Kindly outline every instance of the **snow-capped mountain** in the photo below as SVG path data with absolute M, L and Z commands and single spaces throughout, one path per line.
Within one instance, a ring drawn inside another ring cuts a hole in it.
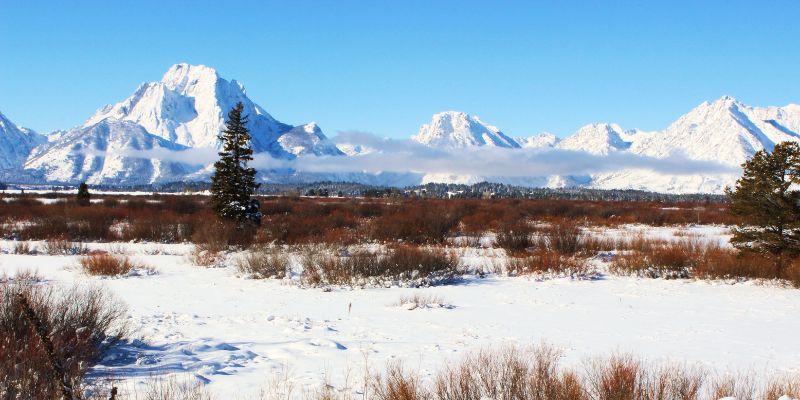
M 553 135 L 544 134 L 527 138 L 517 138 L 516 142 L 522 151 L 554 149 L 585 153 L 596 156 L 623 155 L 638 156 L 640 164 L 648 159 L 657 160 L 680 156 L 682 160 L 705 161 L 728 167 L 729 172 L 701 173 L 695 174 L 660 172 L 643 164 L 637 167 L 620 167 L 616 170 L 592 173 L 587 175 L 501 176 L 436 173 L 423 175 L 423 182 L 467 183 L 488 180 L 527 186 L 545 186 L 549 187 L 582 186 L 605 189 L 634 189 L 678 193 L 695 193 L 700 192 L 721 193 L 726 186 L 732 185 L 739 176 L 738 167 L 756 152 L 763 149 L 771 150 L 775 144 L 785 141 L 800 141 L 800 105 L 791 104 L 784 107 L 750 107 L 729 96 L 725 96 L 713 102 L 704 102 L 677 120 L 663 131 L 649 132 L 636 129 L 626 130 L 614 123 L 596 123 L 583 126 L 576 132 L 560 140 Z M 488 141 L 468 140 L 482 134 L 480 129 L 448 129 L 449 124 L 441 122 L 441 115 L 465 115 L 458 120 L 471 120 L 465 113 L 448 112 L 435 115 L 433 124 L 425 125 L 413 139 L 430 146 L 445 149 L 471 147 L 494 146 Z M 500 132 L 499 128 L 491 126 L 490 132 Z M 470 127 L 466 122 L 459 125 Z
M 169 160 L 170 156 L 174 156 L 188 148 L 149 133 L 140 125 L 129 121 L 119 121 L 111 119 L 105 119 L 91 126 L 74 129 L 64 134 L 59 138 L 35 148 L 25 164 L 24 169 L 40 172 L 48 181 L 65 182 L 111 183 L 123 185 L 178 181 L 193 170 L 185 164 Z
M 312 154 L 317 156 L 330 155 L 344 155 L 344 153 L 331 141 L 324 135 L 316 123 L 313 122 L 302 126 L 297 126 L 284 133 L 278 138 L 278 142 L 283 149 L 296 156 L 308 155 Z
M 614 123 L 589 123 L 561 140 L 550 132 L 528 137 L 514 137 L 466 112 L 449 111 L 438 113 L 408 141 L 377 138 L 362 134 L 340 135 L 335 143 L 327 138 L 316 123 L 295 126 L 278 121 L 247 97 L 243 85 L 234 80 L 225 80 L 211 67 L 174 64 L 158 82 L 143 83 L 127 100 L 101 108 L 81 126 L 44 135 L 19 127 L 0 115 L 0 177 L 75 183 L 82 181 L 115 185 L 208 179 L 218 146 L 217 135 L 223 127 L 227 113 L 237 102 L 242 102 L 248 115 L 254 151 L 260 154 L 261 178 L 266 182 L 352 181 L 376 185 L 406 185 L 431 182 L 473 183 L 486 180 L 525 186 L 567 187 L 574 186 L 610 189 L 625 188 L 677 193 L 704 192 L 719 193 L 738 178 L 740 165 L 760 149 L 770 150 L 781 141 L 800 141 L 800 104 L 781 107 L 752 107 L 728 96 L 698 106 L 661 131 L 626 130 Z M 320 167 L 303 169 L 305 160 L 327 161 L 316 156 L 341 156 L 320 172 Z M 437 151 L 420 151 L 422 145 Z M 698 169 L 684 168 L 687 162 Z
M 426 124 L 421 127 L 417 135 L 413 136 L 412 140 L 431 147 L 460 148 L 474 146 L 485 146 L 511 148 L 519 148 L 521 144 L 507 136 L 496 127 L 483 122 L 476 116 L 472 116 L 464 112 L 448 111 L 434 114 L 430 124 Z
M 631 145 L 633 139 L 632 135 L 625 132 L 616 124 L 599 123 L 597 124 L 592 124 L 581 127 L 578 131 L 556 144 L 555 147 L 561 149 L 579 151 L 600 155 L 606 155 L 613 151 L 623 151 L 628 149 Z
M 527 137 L 520 137 L 514 139 L 522 148 L 546 148 L 553 147 L 558 142 L 558 138 L 552 133 L 546 132 L 538 135 Z
M 143 83 L 130 97 L 119 103 L 103 107 L 87 120 L 83 127 L 92 125 L 104 119 L 111 119 L 135 122 L 151 133 L 171 142 L 189 147 L 218 148 L 217 134 L 223 129 L 227 113 L 239 102 L 243 103 L 252 139 L 253 152 L 268 152 L 276 158 L 291 158 L 297 154 L 340 155 L 335 146 L 330 146 L 316 124 L 296 127 L 277 120 L 247 97 L 244 86 L 235 80 L 225 80 L 212 68 L 201 65 L 182 64 L 173 65 L 158 82 Z M 297 141 L 301 132 L 309 132 L 315 139 Z M 294 137 L 280 140 L 284 133 Z M 283 147 L 286 142 L 291 148 Z
M 223 129 L 227 112 L 240 101 L 244 106 L 252 139 L 251 144 L 255 153 L 266 153 L 274 158 L 286 160 L 308 155 L 345 155 L 323 133 L 316 123 L 294 126 L 278 121 L 247 97 L 243 85 L 234 80 L 226 81 L 212 68 L 200 65 L 176 64 L 170 68 L 158 82 L 143 83 L 127 100 L 101 108 L 81 126 L 65 131 L 57 131 L 40 141 L 39 146 L 32 150 L 29 146 L 17 166 L 28 157 L 22 168 L 41 174 L 49 181 L 115 184 L 146 183 L 181 180 L 185 177 L 201 179 L 207 175 L 209 160 L 204 160 L 207 165 L 186 164 L 186 157 L 172 157 L 169 152 L 182 151 L 189 148 L 214 150 L 219 148 L 217 135 Z
M 763 149 L 771 150 L 777 142 L 800 140 L 800 106 L 757 108 L 748 106 L 729 96 L 725 96 L 712 103 L 705 102 L 681 117 L 664 131 L 657 134 L 643 136 L 632 144 L 631 151 L 637 154 L 655 157 L 664 157 L 675 152 L 680 152 L 690 159 L 714 161 L 729 165 L 737 166 L 743 163 L 756 152 Z
M 0 115 L 0 170 L 18 168 L 25 160 L 33 148 L 47 141 L 45 137 L 29 129 L 18 126 L 5 117 L 1 112 Z

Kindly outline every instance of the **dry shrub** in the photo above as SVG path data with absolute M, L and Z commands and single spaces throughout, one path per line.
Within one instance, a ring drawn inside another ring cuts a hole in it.
M 220 220 L 212 216 L 206 222 L 199 224 L 195 229 L 191 239 L 195 246 L 190 258 L 195 265 L 206 266 L 210 266 L 215 264 L 221 260 L 223 252 L 232 249 L 241 248 L 245 248 L 251 245 L 255 239 L 257 227 L 249 223 L 239 224 L 233 222 Z
M 514 347 L 508 347 L 492 351 L 482 351 L 469 355 L 454 366 L 448 366 L 436 376 L 433 391 L 436 399 L 480 399 L 484 398 L 499 399 L 566 400 L 579 400 L 588 399 L 578 377 L 574 373 L 562 370 L 559 366 L 560 353 L 550 346 L 540 346 L 527 350 Z
M 420 382 L 420 377 L 412 371 L 405 370 L 400 363 L 390 363 L 387 368 L 385 373 L 376 375 L 373 380 L 372 389 L 372 398 L 380 400 L 427 400 L 433 397 Z
M 29 242 L 23 241 L 19 241 L 17 242 L 16 242 L 13 248 L 13 253 L 19 255 L 25 255 L 34 254 L 35 252 L 33 248 Z
M 730 279 L 734 278 L 767 279 L 782 278 L 775 275 L 774 261 L 767 257 L 757 254 L 745 252 L 740 252 L 734 249 L 728 249 L 717 248 L 710 249 L 703 254 L 698 256 L 697 264 L 693 272 L 696 277 L 706 279 Z
M 533 229 L 524 224 L 505 225 L 496 235 L 495 244 L 499 247 L 504 249 L 510 253 L 518 253 L 523 252 L 534 245 L 534 241 L 532 237 Z
M 328 265 L 336 262 L 334 250 L 322 245 L 305 245 L 298 248 L 299 256 L 302 267 L 301 281 L 305 284 L 311 286 L 319 286 L 323 284 L 324 278 L 321 271 L 328 269 Z
M 452 306 L 447 303 L 444 298 L 438 295 L 430 293 L 420 293 L 416 292 L 411 295 L 402 295 L 394 305 L 400 307 L 405 307 L 409 309 L 426 308 L 432 307 L 433 308 L 452 308 Z
M 725 251 L 711 244 L 706 244 L 696 241 L 681 241 L 677 242 L 657 241 L 634 243 L 641 250 L 634 250 L 616 256 L 608 269 L 613 273 L 624 275 L 634 275 L 653 278 L 665 278 L 670 279 L 691 277 L 693 270 L 703 258 L 708 251 Z
M 764 385 L 763 392 L 763 398 L 769 400 L 777 400 L 784 396 L 786 396 L 792 399 L 800 399 L 800 379 L 790 377 L 787 375 L 785 376 L 775 377 L 768 380 Z
M 757 386 L 753 376 L 719 376 L 712 381 L 708 389 L 709 397 L 716 399 L 728 398 L 743 399 L 754 399 L 767 398 L 758 396 Z
M 367 221 L 367 230 L 370 238 L 381 241 L 396 241 L 400 240 L 416 244 L 426 244 L 441 243 L 445 241 L 450 231 L 457 226 L 461 218 L 459 207 L 453 203 L 438 201 L 426 201 L 415 200 L 401 203 L 398 207 L 387 208 L 386 212 Z
M 562 276 L 583 277 L 587 276 L 591 272 L 585 260 L 579 258 L 566 256 L 558 252 L 545 249 L 538 249 L 527 256 L 509 258 L 506 271 L 510 275 L 549 275 Z
M 380 259 L 380 263 L 385 271 L 384 275 L 414 278 L 418 276 L 426 276 L 437 273 L 455 273 L 458 267 L 458 260 L 445 250 L 432 248 L 422 248 L 411 246 L 399 246 L 392 249 L 390 253 L 387 257 Z
M 235 264 L 240 273 L 255 279 L 261 279 L 272 278 L 281 279 L 285 277 L 290 266 L 289 257 L 276 248 L 261 248 L 257 249 L 252 249 L 244 255 L 236 260 Z
M 561 352 L 552 346 L 541 345 L 528 348 L 508 346 L 471 352 L 460 360 L 448 363 L 433 375 L 431 384 L 423 384 L 418 373 L 404 368 L 397 362 L 390 362 L 382 374 L 370 375 L 367 368 L 365 379 L 370 385 L 356 396 L 349 384 L 337 391 L 327 383 L 319 390 L 306 394 L 305 399 L 327 400 L 364 398 L 368 399 L 433 400 L 472 400 L 487 399 L 510 400 L 698 400 L 727 398 L 770 400 L 797 398 L 800 391 L 800 379 L 796 376 L 762 376 L 764 384 L 758 385 L 753 375 L 728 375 L 710 379 L 708 373 L 701 367 L 679 364 L 650 364 L 630 355 L 616 355 L 588 360 L 581 374 L 561 365 Z M 278 380 L 268 393 L 287 393 L 279 389 L 286 384 Z
M 602 400 L 635 399 L 640 398 L 644 388 L 643 378 L 644 370 L 641 365 L 640 361 L 629 356 L 612 356 L 609 360 L 603 359 L 597 360 L 591 364 L 587 372 L 590 391 L 593 399 Z
M 50 255 L 77 255 L 84 254 L 88 251 L 84 244 L 80 242 L 72 242 L 63 238 L 49 238 L 44 243 L 42 249 L 45 254 Z
M 663 366 L 648 365 L 630 355 L 614 355 L 609 358 L 595 359 L 587 364 L 586 385 L 592 399 L 603 400 L 625 400 L 630 399 L 653 400 L 665 399 L 684 400 L 693 400 L 700 399 L 701 391 L 707 374 L 701 369 L 697 367 L 671 365 Z
M 617 254 L 609 266 L 609 271 L 616 274 L 656 278 L 730 279 L 741 280 L 747 279 L 782 280 L 800 288 L 800 259 L 790 261 L 780 276 L 776 273 L 774 259 L 760 254 L 742 251 L 696 240 L 669 241 L 637 238 L 628 242 L 620 241 L 630 250 Z
M 207 267 L 214 266 L 222 260 L 223 256 L 220 252 L 207 249 L 204 245 L 200 244 L 196 244 L 192 252 L 189 257 L 190 260 L 194 265 Z
M 580 228 L 575 224 L 569 221 L 564 220 L 553 224 L 539 233 L 539 240 L 544 242 L 548 249 L 566 255 L 573 255 L 577 253 L 581 250 L 581 242 L 580 238 L 581 232 Z
M 215 398 L 207 391 L 202 383 L 192 378 L 180 379 L 173 375 L 165 378 L 163 377 L 153 378 L 148 380 L 143 392 L 141 395 L 134 395 L 130 397 L 137 400 L 211 400 Z
M 68 289 L 58 289 L 28 281 L 17 280 L 13 283 L 0 283 L 0 391 L 4 398 L 22 399 L 47 398 L 59 398 L 65 390 L 78 398 L 85 374 L 107 348 L 126 336 L 125 308 L 99 287 L 74 286 Z
M 788 266 L 784 272 L 785 278 L 796 288 L 800 288 L 800 260 L 793 260 L 793 262 Z
M 404 245 L 390 249 L 388 254 L 383 255 L 366 251 L 360 251 L 344 256 L 335 256 L 330 253 L 313 257 L 303 257 L 304 271 L 308 270 L 308 279 L 331 284 L 351 284 L 358 283 L 370 278 L 388 279 L 405 282 L 416 280 L 421 284 L 429 284 L 435 281 L 445 280 L 454 278 L 459 264 L 457 258 L 442 249 L 428 248 L 422 248 Z
M 80 260 L 80 264 L 83 271 L 89 275 L 98 276 L 118 276 L 127 275 L 136 269 L 151 269 L 146 267 L 131 260 L 128 256 L 122 255 L 116 255 L 103 252 L 97 252 L 84 256 Z
M 482 235 L 480 232 L 464 232 L 463 235 L 453 240 L 452 243 L 463 247 L 474 248 L 478 248 L 482 247 L 481 243 Z

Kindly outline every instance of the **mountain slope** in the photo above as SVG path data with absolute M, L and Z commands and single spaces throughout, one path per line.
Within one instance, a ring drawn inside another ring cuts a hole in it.
M 112 184 L 122 185 L 177 181 L 182 180 L 185 175 L 193 171 L 193 167 L 167 159 L 188 148 L 148 133 L 142 126 L 132 122 L 106 119 L 87 127 L 76 128 L 65 133 L 56 140 L 36 147 L 23 167 L 27 170 L 41 173 L 48 181 L 63 182 L 79 182 L 84 181 L 94 184 Z
M 513 148 L 519 148 L 521 144 L 507 136 L 496 127 L 484 123 L 476 116 L 472 116 L 463 112 L 448 111 L 434 114 L 430 124 L 426 124 L 421 127 L 417 135 L 413 136 L 411 140 L 431 147 L 454 148 L 461 148 L 475 146 L 483 146 Z
M 725 96 L 715 101 L 702 103 L 680 118 L 662 131 L 648 132 L 637 130 L 626 130 L 615 124 L 601 123 L 589 124 L 561 140 L 545 135 L 516 139 L 520 151 L 539 151 L 551 148 L 605 157 L 613 155 L 627 157 L 627 166 L 619 165 L 615 171 L 612 164 L 595 173 L 574 175 L 514 176 L 517 171 L 511 170 L 508 176 L 493 176 L 438 173 L 425 175 L 424 182 L 466 183 L 487 180 L 531 186 L 561 187 L 566 186 L 583 186 L 605 189 L 625 188 L 676 193 L 695 193 L 699 192 L 720 193 L 738 178 L 737 168 L 756 152 L 763 149 L 771 150 L 777 142 L 800 141 L 800 106 L 792 104 L 784 107 L 750 107 L 731 97 Z M 483 136 L 480 128 L 473 129 L 467 114 L 450 112 L 435 115 L 431 125 L 425 125 L 414 139 L 429 146 L 445 149 L 492 145 L 474 138 Z M 709 162 L 715 172 L 699 171 L 695 174 L 669 169 L 668 163 L 656 168 L 657 159 L 670 159 Z M 462 123 L 449 124 L 442 115 L 452 118 Z M 507 157 L 523 158 L 512 151 Z M 497 127 L 491 127 L 490 132 L 501 132 Z M 560 159 L 567 160 L 575 156 L 565 155 Z M 452 124 L 462 129 L 449 129 Z
M 299 126 L 280 123 L 247 97 L 243 86 L 236 81 L 226 81 L 211 67 L 176 64 L 168 70 L 160 81 L 142 84 L 131 97 L 117 104 L 106 106 L 99 110 L 80 127 L 67 131 L 59 131 L 40 141 L 24 165 L 25 170 L 42 174 L 49 181 L 77 183 L 84 180 L 94 183 L 125 184 L 159 182 L 207 177 L 213 156 L 190 160 L 198 166 L 188 166 L 175 159 L 186 159 L 185 154 L 173 153 L 189 149 L 202 150 L 201 154 L 214 156 L 214 150 L 218 149 L 217 135 L 223 129 L 228 110 L 240 101 L 244 106 L 252 139 L 251 143 L 255 153 L 265 153 L 274 158 L 286 160 L 300 156 L 345 155 L 323 133 L 315 123 Z
M 33 148 L 47 141 L 45 137 L 31 130 L 16 125 L 0 113 L 0 170 L 13 169 L 19 168 L 24 162 Z
M 618 125 L 614 124 L 600 123 L 602 124 L 592 124 L 581 127 L 578 131 L 556 144 L 555 147 L 560 149 L 586 152 L 599 155 L 606 155 L 614 151 L 623 151 L 628 149 L 631 145 L 631 138 Z
M 557 144 L 559 140 L 554 134 L 547 132 L 538 135 L 527 137 L 528 138 L 523 137 L 515 138 L 515 141 L 523 148 L 546 148 L 553 147 Z
M 171 142 L 189 147 L 218 148 L 217 134 L 224 128 L 224 122 L 228 111 L 240 101 L 244 106 L 244 114 L 248 116 L 254 153 L 267 152 L 278 158 L 292 158 L 297 154 L 315 154 L 340 155 L 338 149 L 332 148 L 323 140 L 307 141 L 306 147 L 320 142 L 320 148 L 305 147 L 301 150 L 296 147 L 285 149 L 279 140 L 283 134 L 297 135 L 290 132 L 297 127 L 278 121 L 247 97 L 244 86 L 235 80 L 225 80 L 212 68 L 201 65 L 175 64 L 167 71 L 159 82 L 144 83 L 127 99 L 119 103 L 103 107 L 87 120 L 83 127 L 90 126 L 105 119 L 111 119 L 135 122 L 151 133 Z M 324 138 L 321 130 L 317 127 L 314 135 Z M 290 138 L 286 142 L 295 143 Z
M 633 145 L 631 151 L 637 154 L 660 158 L 678 152 L 690 159 L 715 161 L 728 165 L 737 166 L 743 163 L 756 152 L 763 149 L 771 150 L 776 143 L 787 141 L 798 141 L 800 137 L 797 130 L 800 125 L 800 111 L 797 107 L 781 108 L 755 108 L 747 106 L 733 98 L 726 96 L 712 103 L 705 102 L 681 117 L 662 132 L 644 138 Z
M 278 142 L 284 150 L 296 156 L 311 155 L 321 156 L 326 155 L 345 155 L 337 146 L 324 135 L 316 123 L 313 122 L 306 125 L 294 127 L 280 136 Z

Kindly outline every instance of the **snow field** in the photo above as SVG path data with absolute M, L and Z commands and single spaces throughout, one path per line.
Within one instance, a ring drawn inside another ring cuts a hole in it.
M 286 374 L 297 388 L 315 388 L 327 381 L 337 388 L 349 386 L 356 391 L 366 365 L 374 373 L 382 370 L 388 361 L 401 360 L 428 380 L 440 367 L 470 351 L 507 344 L 528 345 L 546 342 L 564 350 L 564 365 L 579 367 L 588 358 L 626 351 L 652 361 L 669 361 L 702 365 L 720 372 L 799 373 L 800 291 L 749 282 L 736 284 L 686 280 L 642 279 L 604 275 L 598 280 L 573 280 L 563 278 L 541 281 L 524 277 L 468 276 L 459 284 L 427 288 L 303 289 L 288 280 L 253 280 L 240 277 L 232 265 L 220 268 L 197 267 L 189 262 L 192 245 L 121 243 L 89 243 L 88 248 L 128 254 L 136 261 L 155 267 L 158 274 L 111 279 L 86 276 L 78 267 L 79 256 L 9 255 L 14 242 L 1 242 L 0 275 L 14 276 L 19 270 L 35 270 L 53 284 L 89 282 L 103 286 L 128 305 L 135 340 L 114 349 L 92 372 L 92 379 L 120 379 L 122 387 L 139 385 L 155 376 L 175 374 L 204 382 L 209 390 L 223 398 L 253 398 L 273 380 Z M 728 231 L 718 227 L 686 227 L 676 236 L 675 229 L 634 227 L 603 231 L 610 236 L 624 230 L 639 230 L 649 236 L 682 238 L 689 232 L 707 240 L 725 240 Z M 491 249 L 464 249 L 462 262 L 470 266 L 504 262 L 502 251 Z M 436 304 L 411 307 L 402 298 L 436 299 Z M 594 260 L 602 271 L 604 261 Z

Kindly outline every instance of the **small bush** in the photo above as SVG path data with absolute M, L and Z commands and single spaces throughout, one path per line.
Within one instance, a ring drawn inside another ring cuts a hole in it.
M 76 286 L 72 288 L 60 290 L 31 282 L 17 280 L 12 283 L 0 283 L 0 391 L 6 399 L 42 399 L 59 398 L 66 391 L 78 399 L 85 374 L 108 346 L 125 337 L 127 331 L 125 323 L 125 308 L 100 288 Z
M 533 246 L 534 242 L 532 238 L 532 231 L 528 226 L 520 224 L 511 226 L 507 226 L 501 229 L 496 235 L 495 243 L 498 247 L 502 248 L 511 253 L 519 253 L 524 251 Z
M 137 400 L 210 400 L 214 399 L 210 393 L 205 389 L 203 384 L 191 378 L 187 379 L 179 379 L 174 376 L 164 378 L 155 378 L 148 381 L 143 393 L 141 396 L 131 396 Z
M 452 279 L 456 273 L 459 265 L 456 257 L 441 249 L 427 249 L 411 246 L 398 246 L 389 250 L 387 254 L 372 253 L 367 251 L 359 251 L 349 255 L 341 256 L 336 256 L 330 253 L 316 253 L 312 256 L 307 255 L 303 257 L 304 275 L 312 282 L 334 284 L 360 284 L 371 278 L 376 278 L 380 280 L 391 280 L 405 282 L 415 280 L 422 284 L 429 284 L 434 280 Z
M 132 261 L 129 257 L 122 255 L 117 255 L 101 252 L 97 252 L 85 256 L 81 258 L 80 263 L 82 270 L 89 275 L 98 276 L 117 276 L 128 275 L 135 269 L 143 269 L 144 267 Z
M 508 259 L 508 263 L 506 267 L 506 272 L 510 275 L 548 275 L 557 276 L 588 277 L 591 271 L 587 264 L 586 260 L 574 257 L 568 257 L 557 252 L 545 249 L 539 249 L 524 257 L 513 257 Z
M 13 249 L 13 253 L 16 254 L 21 255 L 25 255 L 34 254 L 35 252 L 33 248 L 29 242 L 23 241 L 20 241 L 16 242 Z
M 552 347 L 541 346 L 528 350 L 508 347 L 493 351 L 483 351 L 471 354 L 453 366 L 448 366 L 436 376 L 433 391 L 435 399 L 520 399 L 543 400 L 588 400 L 580 381 L 574 373 L 562 370 L 559 365 L 560 353 Z
M 236 268 L 243 274 L 255 279 L 261 279 L 272 278 L 281 279 L 285 277 L 290 266 L 289 258 L 277 249 L 268 249 L 264 248 L 248 251 L 245 255 L 236 260 Z
M 691 400 L 700 399 L 701 393 L 707 374 L 703 369 L 697 367 L 673 365 L 649 365 L 630 355 L 614 355 L 609 358 L 596 359 L 588 363 L 586 375 L 586 385 L 591 398 L 599 400 L 640 399 L 644 400 L 669 399 Z
M 84 254 L 88 251 L 84 244 L 80 242 L 72 242 L 62 238 L 52 238 L 45 241 L 42 249 L 45 254 L 50 255 L 77 255 Z
M 402 295 L 394 306 L 401 307 L 411 310 L 421 308 L 453 308 L 453 306 L 445 301 L 441 296 L 429 293 L 415 293 L 411 295 Z
M 385 374 L 379 374 L 374 377 L 372 386 L 373 398 L 379 400 L 425 400 L 433 398 L 422 384 L 419 376 L 414 372 L 405 370 L 400 363 L 390 363 L 387 367 Z
M 677 243 L 669 242 L 653 242 L 646 245 L 638 244 L 643 250 L 629 252 L 617 255 L 608 269 L 613 273 L 624 275 L 634 275 L 653 278 L 665 278 L 670 279 L 691 277 L 693 270 L 703 258 L 706 252 L 714 250 L 713 245 L 696 242 L 682 241 Z
M 581 233 L 580 228 L 573 223 L 565 221 L 561 221 L 552 225 L 540 233 L 540 240 L 545 242 L 546 246 L 551 250 L 566 255 L 573 255 L 577 253 L 582 249 L 580 237 Z
M 697 277 L 703 279 L 768 279 L 785 278 L 782 276 L 776 276 L 773 260 L 767 257 L 758 254 L 743 252 L 733 249 L 713 248 L 695 256 L 698 257 L 693 273 Z

